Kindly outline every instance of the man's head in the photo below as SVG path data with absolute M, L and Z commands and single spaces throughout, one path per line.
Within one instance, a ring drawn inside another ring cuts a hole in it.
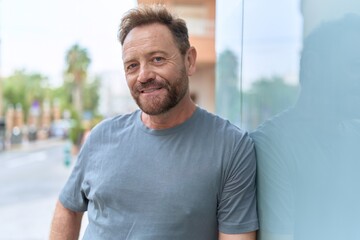
M 157 4 L 155 5 L 141 5 L 137 8 L 132 9 L 125 14 L 122 19 L 119 30 L 118 34 L 118 38 L 121 44 L 123 45 L 125 39 L 131 30 L 137 27 L 154 23 L 158 23 L 166 26 L 170 30 L 179 49 L 183 56 L 190 47 L 189 39 L 188 34 L 188 30 L 186 24 L 184 20 L 177 17 L 169 11 L 166 7 L 162 5 Z
M 196 50 L 189 45 L 187 29 L 184 21 L 174 17 L 167 11 L 165 7 L 158 5 L 152 6 L 140 6 L 139 8 L 131 10 L 125 15 L 120 26 L 119 37 L 123 47 L 123 58 L 126 80 L 132 95 L 139 107 L 148 115 L 159 115 L 167 112 L 180 104 L 184 107 L 188 106 L 189 100 L 189 83 L 188 76 L 192 75 L 195 70 Z
M 308 103 L 313 109 L 316 102 L 323 111 L 330 111 L 338 116 L 347 114 L 352 115 L 358 111 L 354 111 L 354 103 L 358 103 L 360 99 L 360 48 L 359 44 L 360 40 L 360 15 L 356 14 L 347 14 L 341 18 L 323 23 L 305 38 L 301 57 L 300 80 L 301 88 L 300 101 Z M 331 105 L 333 107 L 322 107 Z

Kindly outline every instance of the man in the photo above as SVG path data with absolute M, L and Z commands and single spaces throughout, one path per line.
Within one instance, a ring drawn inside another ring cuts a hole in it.
M 253 143 L 247 134 L 224 120 L 209 113 L 195 105 L 190 98 L 188 78 L 195 72 L 196 52 L 195 48 L 190 46 L 185 22 L 169 13 L 164 6 L 155 5 L 151 6 L 141 6 L 128 12 L 122 19 L 119 32 L 119 39 L 122 45 L 124 66 L 127 82 L 132 95 L 140 109 L 130 114 L 106 120 L 93 129 L 82 149 L 75 167 L 59 198 L 54 217 L 50 239 L 74 239 L 78 237 L 82 213 L 87 210 L 89 220 L 84 239 L 104 239 L 209 240 L 213 239 L 230 240 L 254 240 L 258 226 L 256 209 L 255 188 L 255 177 L 256 167 Z

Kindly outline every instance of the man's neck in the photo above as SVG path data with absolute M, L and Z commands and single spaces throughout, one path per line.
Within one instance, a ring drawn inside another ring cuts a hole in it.
M 196 108 L 196 105 L 190 100 L 192 99 L 187 99 L 186 98 L 184 102 L 180 102 L 174 107 L 168 111 L 164 113 L 157 115 L 149 115 L 143 112 L 142 111 L 141 119 L 145 126 L 149 128 L 158 130 L 163 129 L 171 128 L 181 124 L 191 117 L 194 112 Z

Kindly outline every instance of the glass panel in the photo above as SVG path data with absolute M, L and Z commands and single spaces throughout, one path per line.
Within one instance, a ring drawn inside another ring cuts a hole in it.
M 359 223 L 360 205 L 360 189 L 358 185 L 360 181 L 360 110 L 360 15 L 360 1 L 326 0 L 303 0 L 300 5 L 304 24 L 299 74 L 300 90 L 299 95 L 292 107 L 269 119 L 252 133 L 256 146 L 258 161 L 258 203 L 261 229 L 260 240 L 287 239 L 313 240 L 360 239 Z M 270 86 L 263 91 L 256 99 L 263 97 L 264 104 L 274 100 L 275 95 L 268 99 L 267 92 Z M 292 11 L 278 2 L 277 8 L 283 11 Z M 268 67 L 276 67 L 276 56 Z M 270 8 L 277 0 L 266 5 Z M 292 21 L 289 16 L 283 21 Z M 255 11 L 246 13 L 257 15 Z M 284 92 L 275 96 L 285 96 Z M 283 47 L 287 45 L 279 41 Z M 261 56 L 267 55 L 262 52 Z
M 253 129 L 268 118 L 277 114 L 292 105 L 296 101 L 298 90 L 298 76 L 299 54 L 301 47 L 301 17 L 299 4 L 299 0 L 288 0 L 290 1 L 276 0 L 269 1 L 261 0 L 255 0 L 251 1 L 245 1 L 244 22 L 244 47 L 243 76 L 244 86 L 243 97 L 244 101 L 243 120 L 243 126 L 248 129 Z
M 229 0 L 224 4 L 217 0 L 217 9 L 216 46 L 217 54 L 216 99 L 216 110 L 218 114 L 241 126 L 246 129 L 253 129 L 269 117 L 275 115 L 293 104 L 296 100 L 298 93 L 298 73 L 299 53 L 301 46 L 301 20 L 300 9 L 298 0 L 289 1 L 275 0 L 270 2 L 258 0 L 249 1 Z
M 226 1 L 228 5 L 217 3 L 217 102 L 217 112 L 250 131 L 255 142 L 258 161 L 258 206 L 260 222 L 259 240 L 311 240 L 360 239 L 359 223 L 360 209 L 360 173 L 360 24 L 360 0 L 271 0 L 252 0 L 250 1 Z
M 228 119 L 236 125 L 241 125 L 241 119 L 242 101 L 241 97 L 242 85 L 241 75 L 242 43 L 242 27 L 243 15 L 242 17 L 243 2 L 238 0 L 229 0 L 225 2 L 217 1 L 216 10 L 216 51 L 217 55 L 216 72 L 216 113 L 221 116 Z

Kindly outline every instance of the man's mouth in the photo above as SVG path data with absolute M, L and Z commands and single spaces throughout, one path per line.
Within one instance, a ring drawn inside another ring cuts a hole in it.
M 139 92 L 142 93 L 151 93 L 159 90 L 163 88 L 165 86 L 163 86 L 159 84 L 154 84 L 151 86 L 143 86 L 138 89 Z
M 142 93 L 151 93 L 161 89 L 163 87 L 153 87 L 151 88 L 143 89 L 139 92 Z

